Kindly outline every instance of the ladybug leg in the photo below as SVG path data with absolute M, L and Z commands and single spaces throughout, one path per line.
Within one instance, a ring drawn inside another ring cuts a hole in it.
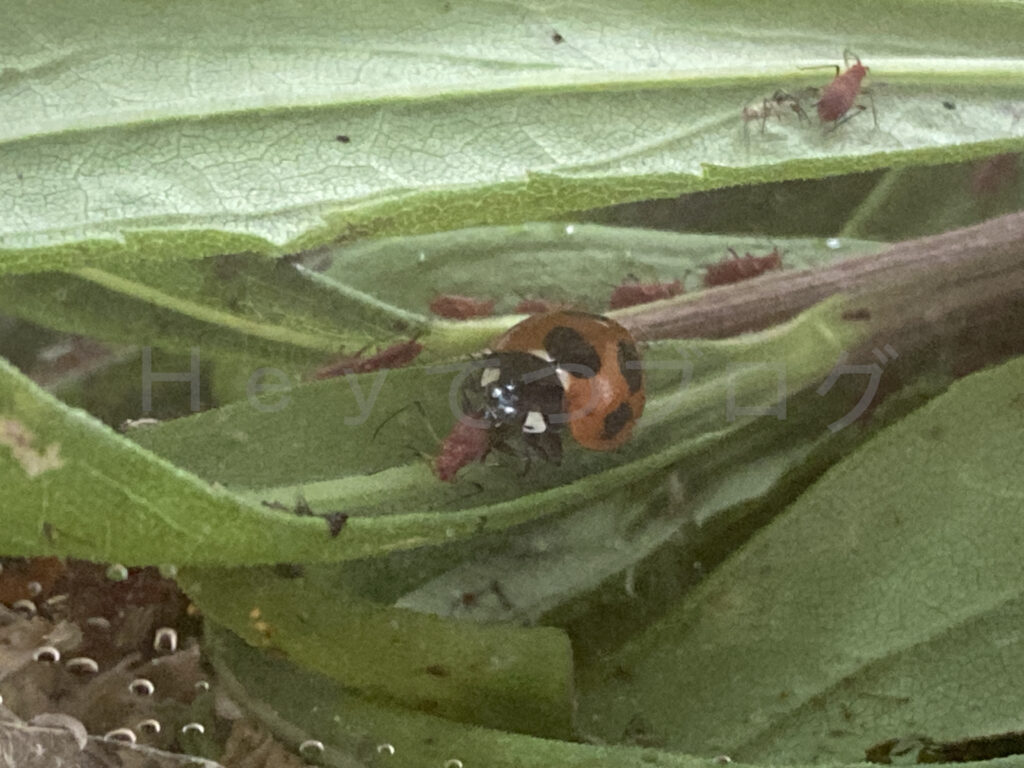
M 525 435 L 524 444 L 527 448 L 526 457 L 528 461 L 535 455 L 550 463 L 560 465 L 562 457 L 562 443 L 560 434 L 555 431 L 547 431 L 543 433 Z
M 370 441 L 375 441 L 380 433 L 391 420 L 411 407 L 415 407 L 418 411 L 424 425 L 431 437 L 435 443 L 440 443 L 441 439 L 437 434 L 427 417 L 423 404 L 418 399 L 398 409 L 393 412 L 380 422 L 374 431 Z
M 463 388 L 460 393 L 460 408 L 463 415 L 467 415 L 475 410 L 472 405 L 466 388 Z
M 557 432 L 551 431 L 538 436 L 536 443 L 537 452 L 547 461 L 556 465 L 560 465 L 562 458 L 562 442 L 561 437 Z
M 530 469 L 532 465 L 532 457 L 530 452 L 527 452 L 524 458 L 522 470 L 519 474 L 520 478 L 526 477 L 529 473 Z

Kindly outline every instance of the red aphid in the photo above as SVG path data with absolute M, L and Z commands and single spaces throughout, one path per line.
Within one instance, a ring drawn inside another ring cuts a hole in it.
M 514 307 L 514 312 L 518 314 L 537 314 L 554 311 L 563 306 L 543 299 L 534 299 L 524 298 Z
M 485 459 L 491 448 L 490 434 L 487 429 L 474 426 L 459 418 L 442 443 L 440 452 L 435 459 L 433 467 L 435 475 L 442 481 L 453 482 L 458 471 L 473 461 Z M 478 414 L 476 419 L 483 415 Z
M 609 300 L 609 307 L 614 310 L 652 302 L 673 297 L 682 294 L 684 290 L 683 283 L 678 279 L 670 283 L 666 282 L 641 283 L 637 282 L 625 282 L 614 289 Z
M 456 320 L 464 320 L 479 317 L 485 317 L 493 315 L 495 300 L 484 300 L 466 296 L 453 294 L 443 294 L 438 296 L 430 303 L 429 308 L 432 313 L 442 318 Z
M 367 373 L 388 368 L 400 368 L 409 364 L 423 351 L 423 346 L 415 340 L 411 340 L 390 346 L 370 357 L 362 357 L 362 351 L 353 356 L 341 359 L 317 370 L 314 375 L 314 379 L 324 379 L 351 374 Z
M 823 90 L 820 98 L 816 105 L 819 118 L 823 123 L 830 122 L 837 126 L 852 108 L 856 108 L 862 111 L 867 107 L 854 103 L 860 93 L 863 79 L 869 73 L 869 68 L 862 65 L 859 57 L 847 50 L 844 54 L 844 65 L 848 66 L 844 72 L 836 65 L 836 76 Z M 848 60 L 852 57 L 856 62 L 850 65 Z
M 704 287 L 712 287 L 730 284 L 753 278 L 771 270 L 782 269 L 781 253 L 776 246 L 769 254 L 760 257 L 747 253 L 741 258 L 732 247 L 727 249 L 732 256 L 717 264 L 709 265 L 706 269 L 704 280 Z

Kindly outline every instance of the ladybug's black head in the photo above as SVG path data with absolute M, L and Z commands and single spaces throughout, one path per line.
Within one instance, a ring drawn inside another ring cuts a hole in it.
M 536 435 L 559 429 L 564 423 L 564 386 L 554 364 L 538 356 L 523 352 L 505 351 L 494 354 L 482 361 L 480 372 L 472 375 L 467 379 L 463 392 L 468 412 L 483 413 L 482 418 L 492 427 L 509 427 L 529 435 Z

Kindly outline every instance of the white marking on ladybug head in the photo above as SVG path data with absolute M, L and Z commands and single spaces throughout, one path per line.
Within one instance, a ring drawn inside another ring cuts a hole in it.
M 546 421 L 541 413 L 536 411 L 531 411 L 527 413 L 522 428 L 524 432 L 532 434 L 537 434 L 545 432 L 547 427 Z
M 553 358 L 547 351 L 542 349 L 532 350 L 531 349 L 530 354 L 543 360 L 547 362 L 554 362 Z
M 570 380 L 570 374 L 565 370 L 557 367 L 555 372 L 558 379 L 563 389 L 568 389 Z
M 500 379 L 500 369 L 496 368 L 485 368 L 481 374 L 480 383 L 482 387 L 487 387 Z

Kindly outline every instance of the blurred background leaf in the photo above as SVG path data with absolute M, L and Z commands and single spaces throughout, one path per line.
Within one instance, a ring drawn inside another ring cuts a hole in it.
M 641 715 L 665 746 L 705 754 L 725 752 L 741 761 L 784 763 L 854 761 L 876 742 L 919 732 L 941 740 L 1013 730 L 1021 689 L 1005 670 L 1017 667 L 1016 623 L 1020 611 L 1019 506 L 1024 493 L 1013 467 L 1021 455 L 1019 385 L 1024 365 L 1019 359 L 992 370 L 973 375 L 846 458 L 663 619 L 581 676 L 581 716 L 603 738 L 617 738 L 631 719 Z

